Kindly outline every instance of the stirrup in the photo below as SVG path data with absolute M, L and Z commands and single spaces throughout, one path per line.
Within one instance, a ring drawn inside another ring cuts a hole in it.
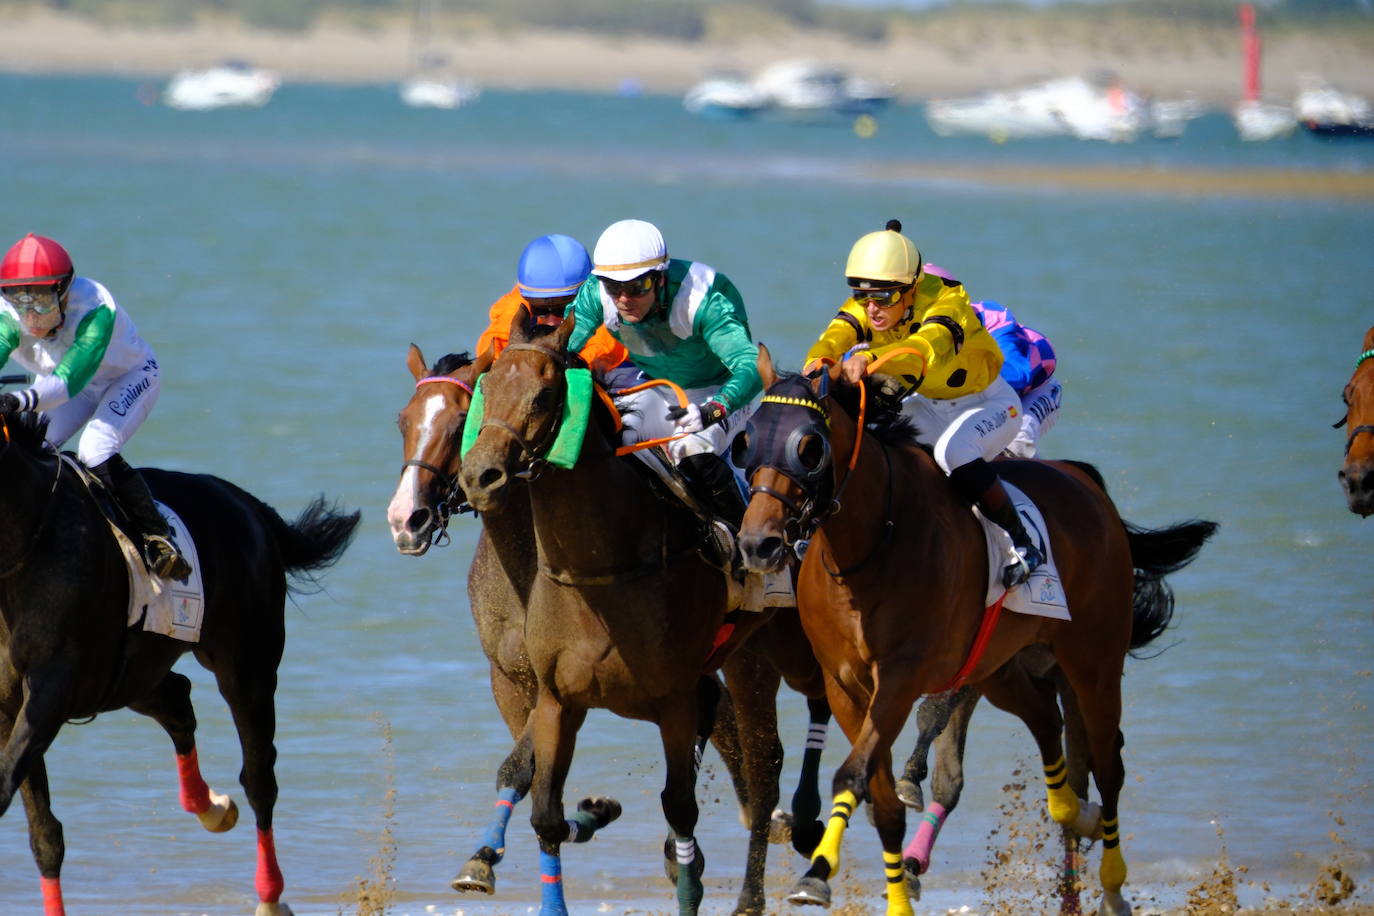
M 143 537 L 145 559 L 152 574 L 164 579 L 186 580 L 192 572 L 190 565 L 166 536 L 146 533 Z
M 1032 573 L 1043 564 L 1044 559 L 1039 550 L 1033 545 L 1014 547 L 1013 554 L 1016 560 L 1004 568 L 1002 579 L 1003 587 L 1008 590 L 1021 585 L 1028 581 Z

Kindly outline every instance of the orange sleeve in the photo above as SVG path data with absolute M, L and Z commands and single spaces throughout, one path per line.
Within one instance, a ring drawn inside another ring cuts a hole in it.
M 604 372 L 618 366 L 628 358 L 628 350 L 623 344 L 614 338 L 606 328 L 603 326 L 598 328 L 581 350 L 580 355 L 591 369 L 595 371 Z
M 489 349 L 493 349 L 493 357 L 497 357 L 508 342 L 510 325 L 518 311 L 525 306 L 517 284 L 509 291 L 493 303 L 490 309 L 490 318 L 488 327 L 479 337 L 474 355 L 480 355 Z

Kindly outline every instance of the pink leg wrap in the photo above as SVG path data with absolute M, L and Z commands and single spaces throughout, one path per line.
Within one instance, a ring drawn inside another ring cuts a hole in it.
M 209 789 L 199 770 L 197 749 L 193 748 L 188 754 L 176 756 L 177 767 L 180 784 L 180 802 L 184 810 L 194 814 L 202 813 L 210 808 Z
M 40 880 L 44 905 L 44 916 L 66 916 L 61 891 L 60 878 L 51 878 L 41 877 Z
M 272 831 L 258 829 L 258 860 L 255 884 L 261 902 L 278 903 L 284 887 L 284 881 L 277 862 Z
M 924 874 L 929 868 L 933 846 L 948 812 L 940 803 L 932 803 L 922 815 L 916 833 L 904 851 L 903 857 L 918 861 L 920 865 L 920 873 Z

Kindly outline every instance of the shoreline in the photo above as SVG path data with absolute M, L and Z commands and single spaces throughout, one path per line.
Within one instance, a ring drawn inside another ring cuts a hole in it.
M 927 35 L 898 33 L 882 45 L 867 45 L 829 33 L 782 32 L 689 43 L 646 38 L 602 38 L 583 32 L 506 34 L 488 30 L 459 38 L 437 34 L 428 49 L 451 61 L 451 72 L 490 88 L 613 91 L 627 83 L 649 92 L 680 93 L 710 73 L 729 68 L 750 74 L 775 61 L 802 57 L 840 66 L 861 77 L 893 83 L 900 100 L 917 100 L 1027 84 L 1043 78 L 1111 70 L 1129 86 L 1160 98 L 1191 96 L 1208 105 L 1227 107 L 1240 98 L 1242 79 L 1240 43 L 1232 29 L 1142 34 L 1129 43 L 1105 22 L 1083 32 L 1025 16 L 1001 25 L 987 17 L 939 23 L 939 42 Z M 249 30 L 236 23 L 202 21 L 188 28 L 143 29 L 102 25 L 85 17 L 24 8 L 7 17 L 5 50 L 0 70 L 28 74 L 113 75 L 164 80 L 179 69 L 206 67 L 228 58 L 240 58 L 278 72 L 287 83 L 394 83 L 407 77 L 415 50 L 407 22 L 398 19 L 370 24 L 323 23 L 302 34 Z M 1310 33 L 1281 33 L 1265 39 L 1264 96 L 1288 100 L 1318 60 L 1322 76 L 1343 90 L 1374 97 L 1374 36 Z

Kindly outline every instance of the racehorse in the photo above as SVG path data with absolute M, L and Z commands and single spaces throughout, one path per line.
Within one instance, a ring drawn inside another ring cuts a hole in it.
M 792 902 L 827 904 L 848 818 L 861 799 L 870 802 L 883 850 L 888 916 L 908 916 L 912 911 L 902 886 L 904 809 L 895 792 L 890 749 L 918 697 L 970 683 L 1000 707 L 1027 722 L 1043 758 L 1051 818 L 1083 835 L 1103 838 L 1101 914 L 1120 916 L 1131 911 L 1120 891 L 1126 877 L 1116 806 L 1125 774 L 1120 755 L 1120 684 L 1125 654 L 1161 635 L 1171 618 L 1174 600 L 1162 576 L 1189 563 L 1217 525 L 1197 520 L 1152 532 L 1123 523 L 1094 468 L 1073 462 L 999 461 L 1002 476 L 1031 496 L 1046 518 L 1072 621 L 1017 614 L 984 614 L 989 565 L 981 528 L 927 451 L 915 447 L 910 426 L 898 420 L 870 429 L 864 421 L 867 387 L 842 386 L 837 372 L 778 377 L 763 346 L 758 361 L 767 392 L 736 448 L 736 462 L 748 468 L 752 496 L 738 542 L 747 564 L 762 571 L 782 564 L 787 543 L 811 535 L 798 577 L 798 610 L 827 679 L 827 697 L 853 748 L 834 776 L 832 816 L 809 869 L 788 897 Z M 1076 698 L 1101 807 L 1087 805 L 1066 785 L 1061 733 L 1064 722 L 1051 687 L 1002 667 L 1019 649 L 1038 643 L 1047 645 Z
M 1347 426 L 1348 432 L 1342 467 L 1337 476 L 1345 492 L 1350 511 L 1365 517 L 1374 514 L 1374 326 L 1365 333 L 1361 354 L 1357 358 L 1354 371 L 1343 392 L 1343 399 L 1347 408 L 1346 415 L 1333 426 L 1337 428 Z
M 46 419 L 28 413 L 0 415 L 0 518 L 0 737 L 0 815 L 7 809 L 17 789 L 22 796 L 48 916 L 64 914 L 60 875 L 65 850 L 61 824 L 52 812 L 44 755 L 64 722 L 125 707 L 154 719 L 169 733 L 175 750 L 182 804 L 210 831 L 229 830 L 239 818 L 234 801 L 207 788 L 198 766 L 190 680 L 170 668 L 188 650 L 212 673 L 234 719 L 244 757 L 240 780 L 257 819 L 257 916 L 289 916 L 291 911 L 280 899 L 284 884 L 273 844 L 273 809 L 277 797 L 274 694 L 285 635 L 283 612 L 291 577 L 308 581 L 338 560 L 354 535 L 360 513 L 340 514 L 318 497 L 289 525 L 273 509 L 231 483 L 215 477 L 148 469 L 143 471 L 154 495 L 180 515 L 195 543 L 205 599 L 200 641 L 192 643 L 128 626 L 129 572 L 105 517 L 76 470 L 45 443 Z
M 537 556 L 526 616 L 526 648 L 539 685 L 531 718 L 535 760 L 531 822 L 539 839 L 544 893 L 542 913 L 562 912 L 561 844 L 583 838 L 564 816 L 562 794 L 578 730 L 590 709 L 598 708 L 658 725 L 667 769 L 661 804 L 671 832 L 664 865 L 677 886 L 680 912 L 695 913 L 701 902 L 704 859 L 695 841 L 697 736 L 711 731 L 697 682 L 723 657 L 755 632 L 766 615 L 747 613 L 731 619 L 734 631 L 723 645 L 716 641 L 731 611 L 726 575 L 700 553 L 700 520 L 676 498 L 664 498 L 639 460 L 618 461 L 615 417 L 596 401 L 576 461 L 570 469 L 549 465 L 546 461 L 568 405 L 569 371 L 578 358 L 565 350 L 575 320 L 570 316 L 552 333 L 535 338 L 519 323 L 512 325 L 511 341 L 481 382 L 485 416 L 462 463 L 461 487 L 479 513 L 496 512 L 512 495 L 512 479 L 526 477 Z M 760 743 L 774 752 L 760 754 L 757 740 L 743 741 L 745 790 L 740 793 L 750 832 L 745 878 L 736 912 L 763 912 L 763 867 L 781 760 L 775 734 Z M 729 664 L 724 671 L 736 709 L 738 733 L 756 740 L 765 730 L 737 702 L 768 690 L 767 684 L 735 682 Z

